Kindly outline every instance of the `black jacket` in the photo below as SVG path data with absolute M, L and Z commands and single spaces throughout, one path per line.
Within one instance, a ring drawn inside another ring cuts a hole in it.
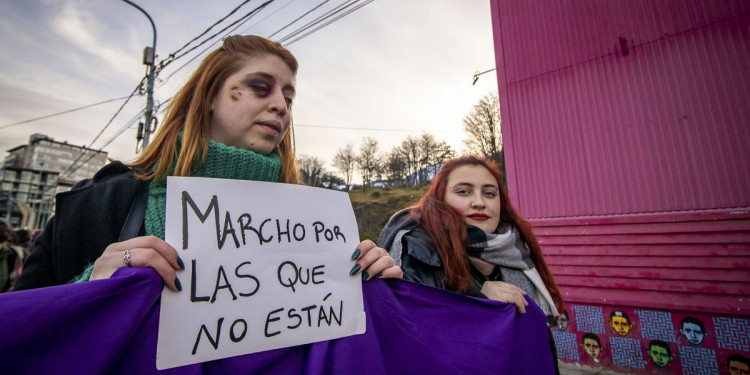
M 384 248 L 399 262 L 403 272 L 403 279 L 421 284 L 446 290 L 446 279 L 439 254 L 429 234 L 411 218 L 409 209 L 405 209 L 393 215 L 379 236 L 378 245 Z M 487 298 L 481 292 L 482 284 L 488 279 L 470 264 L 469 266 L 473 282 L 472 290 L 468 295 L 476 297 Z M 393 242 L 397 240 L 397 235 L 400 230 L 408 231 L 400 238 L 402 250 L 401 254 L 394 254 Z M 493 280 L 502 280 L 499 272 L 492 275 Z
M 14 291 L 66 284 L 79 275 L 103 253 L 107 246 L 118 241 L 123 226 L 137 192 L 147 188 L 148 182 L 135 179 L 130 169 L 120 162 L 113 162 L 103 168 L 91 179 L 84 180 L 76 184 L 71 191 L 58 194 L 56 198 L 56 214 L 47 224 L 42 235 L 37 240 L 35 249 L 25 262 L 22 275 L 15 284 Z M 145 232 L 141 223 L 140 234 Z

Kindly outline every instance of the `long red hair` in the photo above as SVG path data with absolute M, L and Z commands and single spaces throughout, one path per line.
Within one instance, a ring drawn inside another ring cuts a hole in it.
M 452 171 L 461 166 L 476 165 L 484 167 L 493 175 L 499 188 L 501 204 L 500 222 L 512 223 L 518 230 L 530 252 L 534 264 L 553 300 L 558 311 L 563 311 L 563 300 L 544 258 L 538 241 L 533 232 L 531 224 L 520 216 L 510 201 L 507 190 L 503 184 L 499 166 L 492 160 L 472 156 L 463 156 L 446 162 L 437 174 L 428 190 L 411 210 L 411 215 L 431 237 L 441 259 L 446 279 L 448 289 L 467 294 L 472 290 L 472 284 L 468 256 L 464 248 L 467 237 L 467 229 L 464 216 L 445 202 L 448 177 Z

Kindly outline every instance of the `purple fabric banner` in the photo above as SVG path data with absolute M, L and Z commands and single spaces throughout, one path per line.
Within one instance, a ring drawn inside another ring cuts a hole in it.
M 111 279 L 40 289 L 0 294 L 0 373 L 28 374 L 237 374 L 555 374 L 543 312 L 531 302 L 525 314 L 517 314 L 514 308 L 502 303 L 471 298 L 399 280 L 374 280 L 364 283 L 364 303 L 367 316 L 367 333 L 324 342 L 246 355 L 160 371 L 155 368 L 161 280 L 153 270 L 141 268 L 122 268 Z

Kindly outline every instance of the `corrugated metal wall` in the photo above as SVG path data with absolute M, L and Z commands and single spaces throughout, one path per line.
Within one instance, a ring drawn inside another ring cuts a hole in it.
M 569 325 L 553 331 L 559 359 L 632 373 L 715 374 L 729 366 L 730 358 L 750 358 L 750 101 L 750 0 L 491 0 L 507 177 L 512 200 L 534 226 L 543 251 L 568 308 Z M 707 339 L 694 345 L 682 331 L 683 319 L 698 319 Z M 658 365 L 649 352 L 654 341 L 669 347 L 673 360 Z M 629 314 L 632 329 L 624 334 L 613 329 L 611 314 Z M 599 358 L 583 349 L 587 337 L 601 341 Z
M 498 22 L 495 26 L 501 105 L 510 190 L 521 211 L 530 219 L 685 211 L 750 206 L 750 50 L 750 1 L 694 1 L 674 0 L 608 1 L 592 0 L 527 1 L 493 0 Z
M 653 215 L 648 222 L 636 217 L 611 218 L 607 220 L 589 220 L 585 223 L 557 219 L 534 222 L 536 232 L 544 249 L 545 257 L 566 302 L 594 304 L 616 307 L 631 307 L 737 315 L 750 315 L 750 214 L 743 212 L 734 220 L 727 220 L 722 213 L 708 214 L 693 214 L 689 220 L 683 215 Z
M 750 163 L 750 1 L 706 1 L 493 0 L 492 8 L 509 190 L 520 211 L 534 224 L 544 251 L 567 301 L 750 315 Z
M 727 369 L 731 358 L 750 358 L 750 104 L 750 0 L 491 0 L 502 126 L 508 184 L 512 198 L 523 215 L 530 220 L 568 308 L 569 325 L 553 331 L 559 359 L 628 373 L 719 374 L 720 368 Z M 686 341 L 683 318 L 699 322 L 704 334 L 698 344 Z M 675 354 L 665 363 L 657 363 L 650 352 L 655 342 Z M 617 332 L 612 315 L 629 316 L 630 331 Z M 601 342 L 595 354 L 583 349 L 587 339 Z

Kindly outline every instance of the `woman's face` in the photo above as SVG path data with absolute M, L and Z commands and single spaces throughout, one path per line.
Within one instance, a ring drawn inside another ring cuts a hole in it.
M 217 142 L 267 155 L 279 144 L 290 125 L 292 102 L 295 96 L 295 77 L 286 63 L 275 55 L 261 55 L 247 59 L 241 69 L 227 78 L 212 104 L 211 139 Z
M 448 174 L 446 195 L 444 199 L 447 204 L 462 213 L 466 223 L 477 227 L 489 233 L 494 232 L 499 224 L 501 206 L 499 188 L 493 175 L 484 167 L 480 165 L 465 165 L 456 168 Z

